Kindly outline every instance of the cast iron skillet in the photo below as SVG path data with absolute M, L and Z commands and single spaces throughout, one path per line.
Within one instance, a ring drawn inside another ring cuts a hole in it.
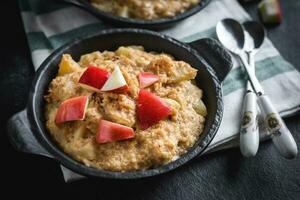
M 30 91 L 27 109 L 28 122 L 26 122 L 26 115 L 18 114 L 11 119 L 8 126 L 9 130 L 9 135 L 14 145 L 18 150 L 36 153 L 45 155 L 45 152 L 34 152 L 29 148 L 25 149 L 27 144 L 22 143 L 22 133 L 26 132 L 27 126 L 30 126 L 30 130 L 34 135 L 37 140 L 50 156 L 57 160 L 66 167 L 80 174 L 91 177 L 99 177 L 125 179 L 139 178 L 152 176 L 164 173 L 174 169 L 188 162 L 196 156 L 201 154 L 213 139 L 220 125 L 223 111 L 223 106 L 221 86 L 221 82 L 230 70 L 232 66 L 231 58 L 227 51 L 222 48 L 219 43 L 212 39 L 202 39 L 189 44 L 185 44 L 169 37 L 155 32 L 139 29 L 113 29 L 99 32 L 84 38 L 80 38 L 54 51 L 42 64 L 36 74 Z M 198 69 L 196 80 L 196 84 L 204 91 L 204 101 L 207 106 L 208 112 L 205 125 L 204 130 L 196 144 L 185 154 L 176 160 L 170 163 L 157 168 L 142 171 L 128 172 L 123 173 L 119 172 L 112 172 L 88 167 L 76 161 L 64 153 L 55 143 L 51 138 L 45 126 L 44 110 L 45 106 L 44 96 L 47 92 L 49 84 L 56 75 L 58 68 L 57 66 L 63 53 L 68 53 L 72 55 L 75 60 L 79 60 L 80 55 L 99 50 L 114 50 L 123 45 L 143 45 L 147 51 L 165 52 L 171 54 L 177 59 L 186 61 Z
M 90 4 L 88 0 L 57 0 L 60 1 L 66 2 L 80 7 L 90 12 L 99 18 L 103 20 L 118 26 L 125 27 L 133 27 L 149 29 L 158 30 L 164 29 L 176 24 L 178 22 L 198 12 L 206 6 L 210 1 L 211 0 L 201 0 L 201 2 L 197 5 L 186 11 L 173 17 L 151 20 L 146 20 L 120 17 L 107 12 L 102 11 L 96 8 Z

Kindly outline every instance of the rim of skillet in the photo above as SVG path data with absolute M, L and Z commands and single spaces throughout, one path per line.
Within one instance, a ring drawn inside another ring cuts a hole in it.
M 105 17 L 110 18 L 116 21 L 118 21 L 124 23 L 129 23 L 133 25 L 158 25 L 167 24 L 180 21 L 191 16 L 195 14 L 204 8 L 209 4 L 211 0 L 202 0 L 195 6 L 183 12 L 171 17 L 162 18 L 151 20 L 146 20 L 135 18 L 129 18 L 118 16 L 108 12 L 103 11 L 99 9 L 98 9 L 92 5 L 86 0 L 79 0 L 85 7 L 95 13 L 103 15 Z
M 110 29 L 96 32 L 85 37 L 81 37 L 74 40 L 53 51 L 40 66 L 37 71 L 31 85 L 27 109 L 28 117 L 33 134 L 41 144 L 58 162 L 69 169 L 79 174 L 90 177 L 117 179 L 134 179 L 154 176 L 168 172 L 177 168 L 192 160 L 195 157 L 203 152 L 215 136 L 220 125 L 223 114 L 223 106 L 221 84 L 214 71 L 200 55 L 189 45 L 172 38 L 168 36 L 151 31 L 142 29 L 126 28 L 118 28 L 116 29 Z M 102 35 L 109 35 L 115 33 L 121 33 L 144 34 L 154 36 L 168 41 L 174 44 L 179 48 L 183 48 L 198 58 L 199 62 L 203 64 L 208 72 L 210 74 L 216 90 L 216 106 L 217 106 L 214 120 L 205 137 L 201 141 L 197 140 L 198 144 L 194 144 L 188 151 L 177 159 L 161 166 L 151 169 L 126 172 L 115 172 L 89 167 L 74 159 L 67 155 L 53 140 L 45 135 L 50 135 L 48 131 L 44 132 L 42 127 L 46 124 L 37 119 L 39 118 L 36 109 L 35 102 L 38 101 L 36 91 L 38 87 L 38 84 L 44 74 L 45 70 L 49 67 L 52 60 L 57 56 L 62 54 L 67 49 L 84 40 Z

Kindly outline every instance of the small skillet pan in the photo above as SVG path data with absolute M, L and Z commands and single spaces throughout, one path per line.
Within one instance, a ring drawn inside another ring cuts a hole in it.
M 186 163 L 204 151 L 214 137 L 220 125 L 223 111 L 223 104 L 221 86 L 221 82 L 230 70 L 232 66 L 231 58 L 227 51 L 222 48 L 219 43 L 212 39 L 202 39 L 189 44 L 183 43 L 164 35 L 155 32 L 139 29 L 113 29 L 99 32 L 84 38 L 80 38 L 70 43 L 63 46 L 52 53 L 42 64 L 37 72 L 33 81 L 29 96 L 28 105 L 25 111 L 15 115 L 9 122 L 8 127 L 9 136 L 12 143 L 18 150 L 38 154 L 46 155 L 53 158 L 66 167 L 80 174 L 90 177 L 99 177 L 125 179 L 139 178 L 152 176 L 164 173 L 174 169 Z M 52 79 L 56 76 L 59 67 L 57 67 L 63 53 L 70 53 L 75 60 L 79 60 L 81 55 L 98 50 L 114 50 L 123 45 L 141 45 L 145 47 L 146 51 L 164 52 L 173 55 L 176 59 L 185 61 L 198 69 L 196 79 L 196 83 L 204 92 L 204 101 L 207 106 L 208 112 L 205 125 L 203 132 L 194 146 L 185 154 L 176 160 L 165 165 L 152 169 L 130 172 L 114 172 L 88 167 L 73 159 L 62 151 L 55 143 L 50 136 L 46 128 L 45 123 L 44 110 L 45 106 L 44 95 L 47 94 L 48 87 Z M 36 141 L 30 141 L 29 143 L 33 143 L 38 142 L 42 148 L 37 150 L 32 149 L 28 143 L 21 141 L 23 136 L 29 133 L 33 133 Z
M 211 0 L 201 0 L 199 4 L 184 12 L 172 17 L 168 18 L 164 18 L 152 20 L 147 20 L 128 18 L 122 17 L 112 14 L 111 13 L 102 11 L 96 8 L 87 0 L 57 0 L 57 1 L 69 3 L 80 7 L 88 11 L 96 16 L 102 20 L 110 23 L 117 26 L 122 27 L 132 27 L 149 29 L 156 30 L 161 30 L 170 27 L 174 25 L 178 22 L 194 14 L 195 14 L 205 7 Z

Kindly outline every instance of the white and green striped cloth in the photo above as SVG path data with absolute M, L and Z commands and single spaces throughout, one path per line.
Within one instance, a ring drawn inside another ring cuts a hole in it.
M 112 27 L 111 25 L 105 24 L 89 13 L 77 7 L 66 4 L 57 3 L 52 0 L 19 0 L 22 17 L 35 69 L 37 69 L 46 57 L 55 49 L 77 37 L 87 35 L 96 31 Z M 256 55 L 256 73 L 265 90 L 270 96 L 278 110 L 284 116 L 295 114 L 300 109 L 300 75 L 291 64 L 285 61 L 268 38 L 263 45 L 262 50 Z M 189 42 L 205 37 L 214 37 L 215 33 L 215 27 L 218 21 L 224 18 L 233 18 L 241 22 L 252 19 L 249 16 L 236 0 L 213 0 L 204 10 L 181 22 L 175 27 L 161 32 L 182 41 Z M 246 82 L 245 77 L 240 67 L 236 62 L 234 67 L 223 83 L 224 105 L 225 105 L 224 116 L 220 129 L 210 146 L 208 151 L 212 151 L 236 145 L 236 140 L 234 141 L 238 136 L 242 104 Z M 74 174 L 67 170 L 63 170 L 66 182 L 75 179 Z

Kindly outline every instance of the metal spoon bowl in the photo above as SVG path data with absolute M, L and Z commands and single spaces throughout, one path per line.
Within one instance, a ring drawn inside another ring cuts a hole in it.
M 249 51 L 256 51 L 260 48 L 263 43 L 266 36 L 266 31 L 263 26 L 259 23 L 255 21 L 248 21 L 244 23 L 243 22 L 243 26 L 245 31 L 245 39 L 244 50 L 248 52 Z
M 241 25 L 235 20 L 229 18 L 221 20 L 216 27 L 216 31 L 218 38 L 223 45 L 229 50 L 235 54 L 239 54 L 242 53 L 244 47 L 245 39 L 244 35 L 244 31 Z

